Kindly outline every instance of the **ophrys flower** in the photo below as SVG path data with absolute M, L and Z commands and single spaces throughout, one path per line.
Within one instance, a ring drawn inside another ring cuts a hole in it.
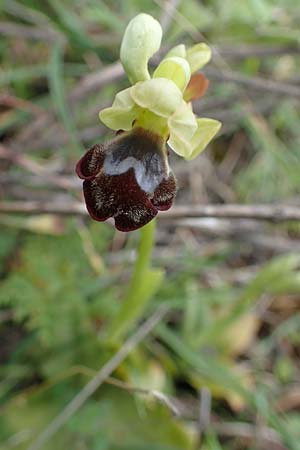
M 167 144 L 174 152 L 188 160 L 195 158 L 207 145 L 218 131 L 221 125 L 218 121 L 206 118 L 197 118 L 192 111 L 191 101 L 204 86 L 198 83 L 197 75 L 192 75 L 209 61 L 211 54 L 209 47 L 203 43 L 197 44 L 189 49 L 182 45 L 173 48 L 160 63 L 151 76 L 148 69 L 148 61 L 160 47 L 162 32 L 160 25 L 154 18 L 146 14 L 139 14 L 128 24 L 123 39 L 120 53 L 121 61 L 132 86 L 118 93 L 111 107 L 102 110 L 99 115 L 101 121 L 110 128 L 121 132 L 108 144 L 97 144 L 90 149 L 77 164 L 77 173 L 84 181 L 84 195 L 88 211 L 93 219 L 103 221 L 114 216 L 116 228 L 122 231 L 130 231 L 141 227 L 154 218 L 159 210 L 165 210 L 171 207 L 176 191 L 176 182 L 173 174 L 169 167 Z

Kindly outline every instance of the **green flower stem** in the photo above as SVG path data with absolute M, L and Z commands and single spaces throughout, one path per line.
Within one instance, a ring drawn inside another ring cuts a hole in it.
M 167 119 L 166 119 L 155 114 L 147 110 L 143 110 L 145 111 L 141 112 L 135 122 L 134 127 L 139 128 L 143 128 L 143 129 L 151 131 L 156 134 L 160 136 L 167 141 L 168 129 Z
M 123 338 L 126 333 L 132 326 L 142 315 L 149 301 L 157 290 L 163 279 L 164 273 L 161 269 L 151 269 L 151 260 L 152 252 L 155 241 L 155 231 L 156 223 L 154 219 L 140 230 L 140 240 L 137 251 L 137 258 L 134 266 L 133 273 L 128 289 L 127 293 L 118 312 L 113 320 L 110 328 L 108 332 L 108 340 L 112 342 L 116 342 Z
M 133 273 L 129 287 L 127 297 L 131 297 L 137 287 L 142 280 L 143 273 L 150 267 L 151 261 L 152 252 L 155 240 L 156 222 L 157 221 L 153 220 L 149 223 L 140 229 L 140 240 L 137 251 L 137 258 L 135 264 Z

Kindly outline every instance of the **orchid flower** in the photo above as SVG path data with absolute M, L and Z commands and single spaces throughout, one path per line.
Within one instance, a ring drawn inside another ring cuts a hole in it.
M 160 210 L 166 210 L 170 208 L 176 193 L 176 180 L 169 166 L 167 145 L 178 155 L 190 161 L 202 152 L 221 127 L 220 121 L 207 118 L 196 118 L 190 101 L 200 96 L 207 84 L 207 80 L 197 72 L 211 59 L 211 49 L 203 42 L 186 49 L 184 45 L 175 46 L 162 60 L 150 76 L 148 65 L 149 59 L 159 50 L 162 36 L 161 26 L 152 16 L 143 13 L 138 15 L 129 22 L 124 34 L 120 51 L 121 62 L 132 86 L 117 93 L 111 107 L 102 110 L 99 114 L 100 119 L 108 128 L 117 131 L 117 136 L 111 141 L 105 144 L 95 144 L 78 162 L 76 170 L 79 177 L 84 179 L 83 188 L 88 212 L 94 220 L 103 221 L 114 216 L 116 228 L 121 231 L 131 231 L 142 227 L 154 218 Z

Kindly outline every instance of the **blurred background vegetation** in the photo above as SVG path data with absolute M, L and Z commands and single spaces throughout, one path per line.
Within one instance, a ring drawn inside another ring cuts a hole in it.
M 171 155 L 171 164 L 178 178 L 179 190 L 174 210 L 181 205 L 244 203 L 277 203 L 298 206 L 300 162 L 299 107 L 300 3 L 294 0 L 188 0 L 176 1 L 150 0 L 0 0 L 0 134 L 0 166 L 1 172 L 0 233 L 0 393 L 1 399 L 0 450 L 32 448 L 86 450 L 300 450 L 300 314 L 300 228 L 298 222 L 277 223 L 246 219 L 170 217 L 159 220 L 153 266 L 166 268 L 166 279 L 148 306 L 139 309 L 137 321 L 126 328 L 119 342 L 110 343 L 106 338 L 118 315 L 134 261 L 138 232 L 123 234 L 115 231 L 110 223 L 98 224 L 83 214 L 61 215 L 43 211 L 43 204 L 67 211 L 81 201 L 81 182 L 74 176 L 74 165 L 86 147 L 111 138 L 114 134 L 101 125 L 96 114 L 103 107 L 110 104 L 116 91 L 129 86 L 117 62 L 120 42 L 127 22 L 139 12 L 148 12 L 161 21 L 165 31 L 163 45 L 166 50 L 180 42 L 190 44 L 204 40 L 211 45 L 215 54 L 205 73 L 210 82 L 208 93 L 193 106 L 199 115 L 217 118 L 224 123 L 219 138 L 192 164 Z M 58 431 L 39 447 L 30 447 L 39 435 L 110 358 L 143 321 L 163 305 L 170 309 L 160 322 L 140 341 L 106 381 Z

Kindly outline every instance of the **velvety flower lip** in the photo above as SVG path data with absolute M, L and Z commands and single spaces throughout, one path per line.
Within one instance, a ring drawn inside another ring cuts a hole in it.
M 131 168 L 134 170 L 136 180 L 141 189 L 149 194 L 153 193 L 162 180 L 168 176 L 169 169 L 168 162 L 163 150 L 163 141 L 161 137 L 141 128 L 137 128 L 133 133 L 124 134 L 110 144 L 109 152 L 107 152 L 103 165 L 103 170 L 106 175 L 120 175 L 126 172 Z
M 97 144 L 90 148 L 77 164 L 76 169 L 78 176 L 84 180 L 83 187 L 85 200 L 88 212 L 93 219 L 99 221 L 104 221 L 114 216 L 116 228 L 121 231 L 132 231 L 145 225 L 155 217 L 159 210 L 166 210 L 171 207 L 176 191 L 176 182 L 173 174 L 169 168 L 167 155 L 163 140 L 160 136 L 140 128 L 137 128 L 128 133 L 122 133 L 107 145 Z

